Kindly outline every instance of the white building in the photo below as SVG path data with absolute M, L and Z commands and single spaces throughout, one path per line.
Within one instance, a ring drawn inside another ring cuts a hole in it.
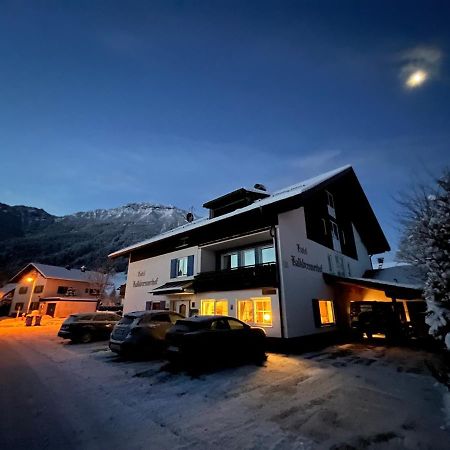
M 29 263 L 9 281 L 16 284 L 11 304 L 10 315 L 15 316 L 22 313 L 27 313 L 38 309 L 40 313 L 57 317 L 64 317 L 77 312 L 92 312 L 96 310 L 99 293 L 99 282 L 106 276 L 98 272 L 77 269 L 36 263 Z
M 192 222 L 111 254 L 111 258 L 129 256 L 128 277 L 124 302 L 124 312 L 135 310 L 168 308 L 186 315 L 201 314 L 224 314 L 236 317 L 250 324 L 264 327 L 268 336 L 278 338 L 293 338 L 335 330 L 339 322 L 346 323 L 350 297 L 346 298 L 345 292 L 352 289 L 374 292 L 375 300 L 391 301 L 390 292 L 399 299 L 418 295 L 416 291 L 411 293 L 408 286 L 372 282 L 369 286 L 362 286 L 360 279 L 372 268 L 370 256 L 390 250 L 389 245 L 352 168 L 347 166 L 271 194 L 262 189 L 240 189 L 203 204 L 210 212 L 209 217 Z

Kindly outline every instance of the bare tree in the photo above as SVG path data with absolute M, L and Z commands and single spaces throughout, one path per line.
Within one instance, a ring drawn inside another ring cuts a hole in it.
M 107 262 L 97 268 L 89 274 L 90 289 L 94 291 L 97 296 L 99 302 L 103 304 L 110 304 L 110 292 L 115 290 L 115 286 L 113 280 L 115 274 L 115 270 L 113 265 Z M 114 300 L 112 300 L 112 304 L 114 304 Z

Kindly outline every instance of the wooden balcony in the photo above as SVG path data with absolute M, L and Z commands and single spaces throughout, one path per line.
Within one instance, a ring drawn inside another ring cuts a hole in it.
M 234 269 L 200 273 L 194 279 L 193 287 L 195 292 L 224 291 L 264 287 L 278 287 L 277 267 L 275 263 L 269 263 L 260 265 L 238 268 Z

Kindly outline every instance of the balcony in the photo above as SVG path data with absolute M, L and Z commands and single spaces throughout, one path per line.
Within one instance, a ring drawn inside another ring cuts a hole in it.
M 275 263 L 268 263 L 259 265 L 226 270 L 207 272 L 201 273 L 195 277 L 193 287 L 195 292 L 224 291 L 264 287 L 278 287 L 277 271 Z

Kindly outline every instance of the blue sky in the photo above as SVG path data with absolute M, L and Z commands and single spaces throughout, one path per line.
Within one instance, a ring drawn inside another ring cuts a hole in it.
M 437 173 L 450 162 L 450 62 L 450 2 L 354 1 L 239 2 L 191 1 L 136 2 L 130 1 L 26 2 L 2 1 L 0 20 L 0 149 L 1 155 L 0 202 L 40 207 L 58 215 L 97 208 L 115 207 L 129 202 L 146 201 L 171 204 L 203 214 L 202 203 L 234 188 L 259 182 L 274 190 L 346 164 L 353 165 L 393 248 L 397 241 L 397 207 L 392 197 L 409 188 L 424 172 Z M 413 89 L 406 85 L 407 78 L 418 69 L 425 71 L 426 81 Z

